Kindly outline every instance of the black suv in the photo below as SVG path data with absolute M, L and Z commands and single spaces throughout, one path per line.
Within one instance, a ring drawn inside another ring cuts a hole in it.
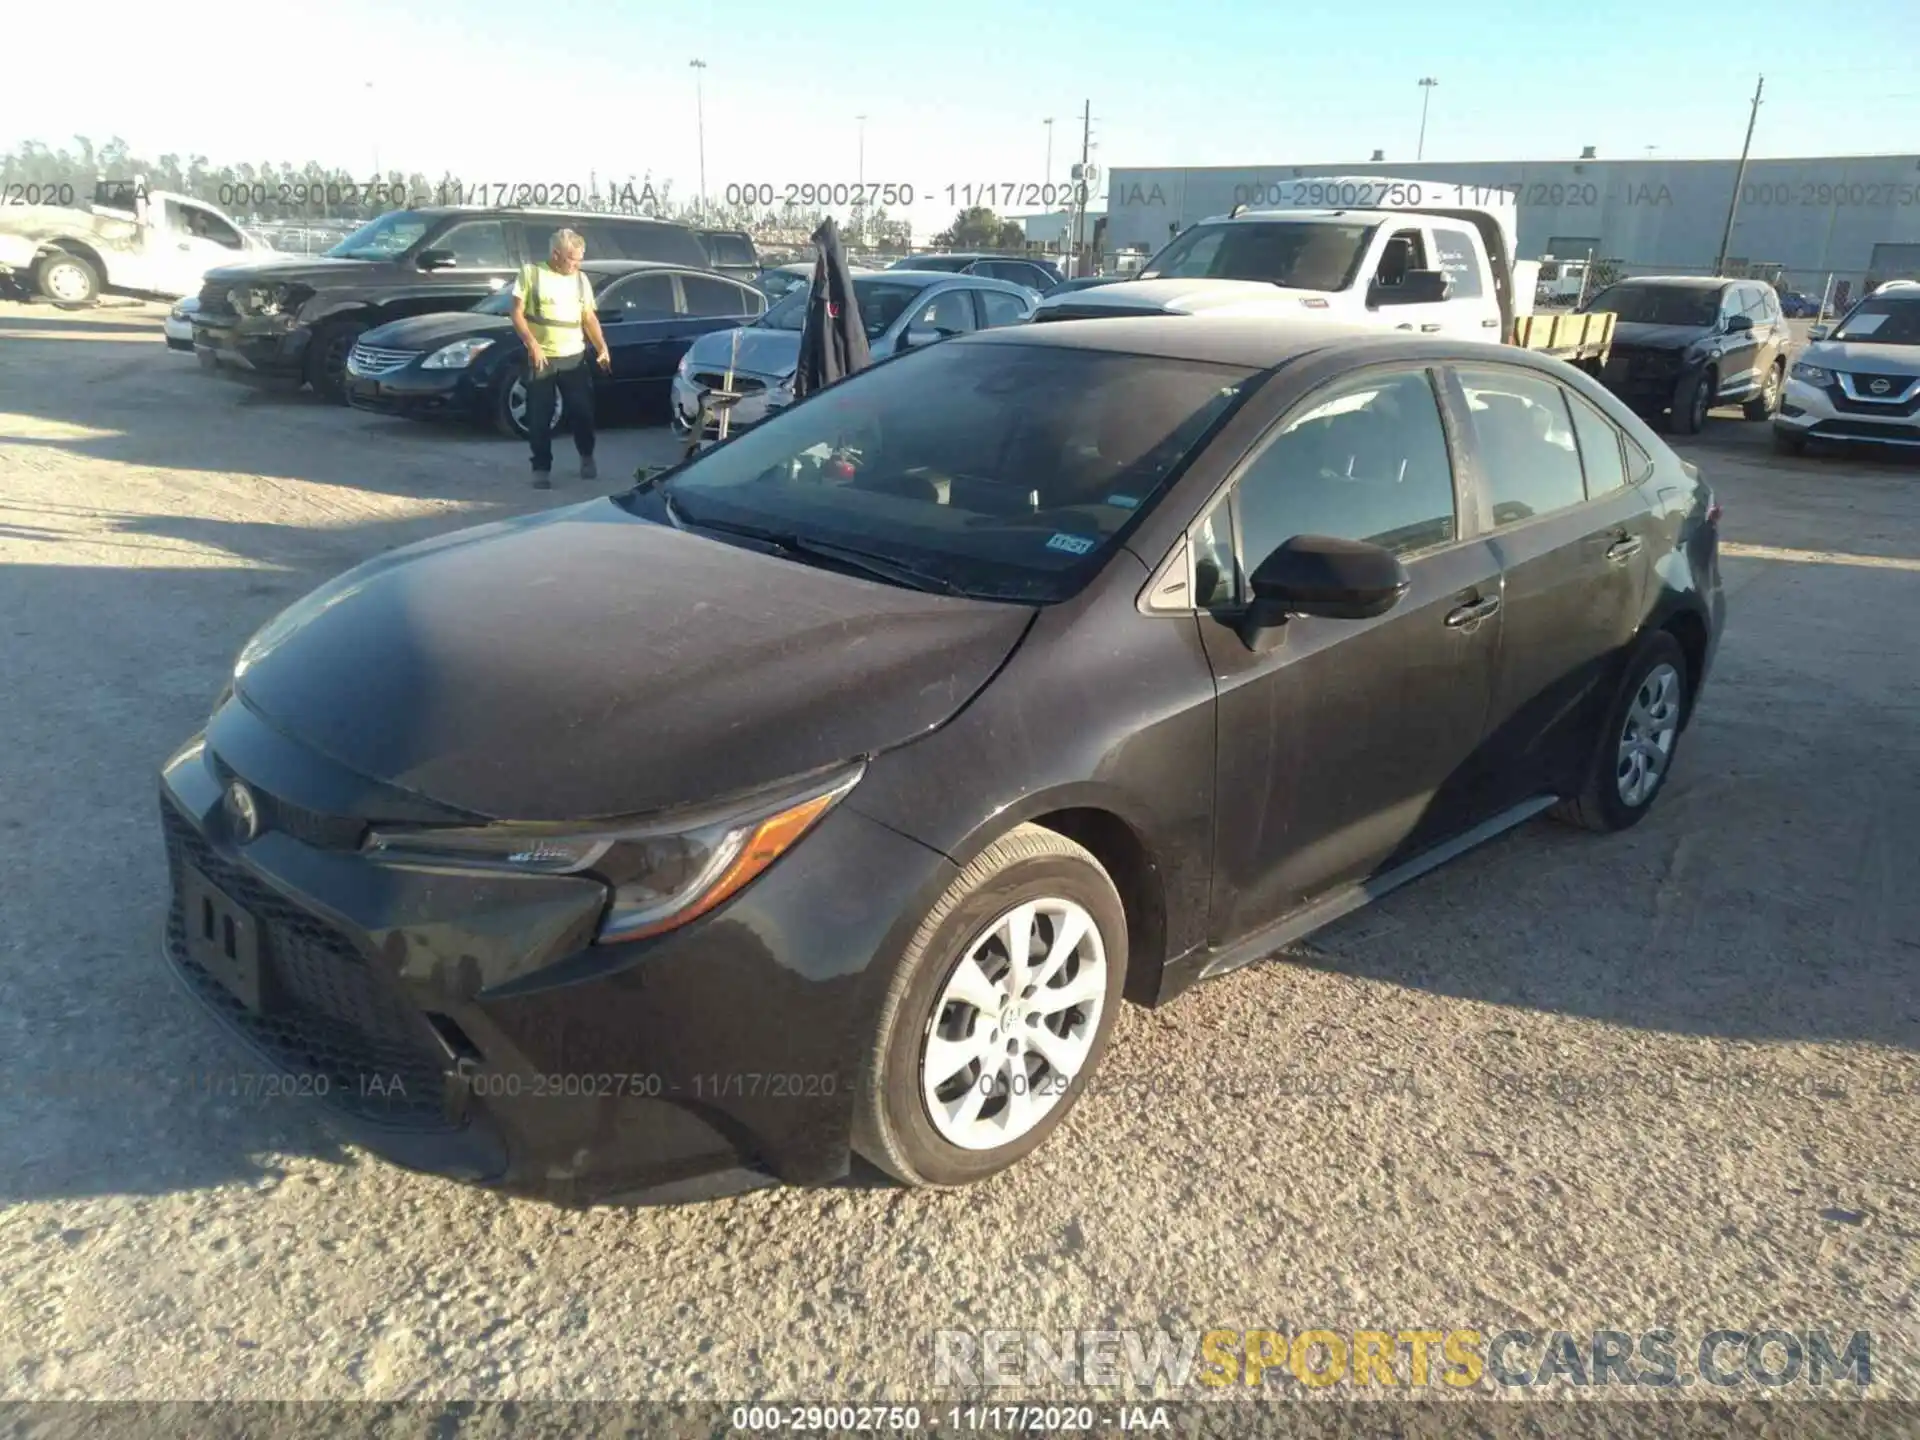
M 546 258 L 554 231 L 569 227 L 585 237 L 587 258 L 655 261 L 711 269 L 707 251 L 690 227 L 636 217 L 547 210 L 432 207 L 389 212 L 360 228 L 322 256 L 306 261 L 235 265 L 206 272 L 194 325 L 194 346 L 204 364 L 252 375 L 310 383 L 324 397 L 344 404 L 344 366 L 357 336 L 372 327 L 418 314 L 464 310 L 511 282 L 522 264 Z
M 1640 413 L 1653 417 L 1668 416 L 1668 429 L 1683 436 L 1699 433 L 1711 408 L 1739 402 L 1748 421 L 1768 421 L 1779 408 L 1791 335 L 1774 289 L 1763 282 L 1720 278 L 1648 276 L 1619 281 L 1591 297 L 1581 309 L 1587 312 L 1612 311 L 1617 317 L 1611 352 L 1600 376 L 1609 389 Z

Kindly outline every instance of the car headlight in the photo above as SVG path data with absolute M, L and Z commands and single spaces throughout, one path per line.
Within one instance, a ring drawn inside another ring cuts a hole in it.
M 691 349 L 683 353 L 676 367 L 675 373 L 677 377 L 684 380 L 688 377 L 692 363 Z
M 587 874 L 604 882 L 612 894 L 595 939 L 603 943 L 641 939 L 673 930 L 717 908 L 774 863 L 856 784 L 865 766 L 856 764 L 802 784 L 713 807 L 645 820 L 589 823 L 504 823 L 474 827 L 397 827 L 372 831 L 362 847 L 370 859 L 391 863 L 555 875 Z
M 454 342 L 432 352 L 421 363 L 423 369 L 456 369 L 465 368 L 494 343 L 490 338 L 474 338 Z
M 1792 377 L 1813 385 L 1823 387 L 1833 383 L 1833 372 L 1821 366 L 1802 361 L 1793 364 L 1790 372 Z

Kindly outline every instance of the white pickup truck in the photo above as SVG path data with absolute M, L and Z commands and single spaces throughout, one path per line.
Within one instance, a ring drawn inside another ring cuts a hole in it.
M 0 270 L 22 287 L 69 308 L 89 304 L 104 288 L 174 298 L 197 293 L 205 271 L 242 260 L 267 258 L 277 253 L 214 206 L 171 192 L 147 189 L 143 181 L 100 183 L 91 208 L 37 205 L 0 207 Z
M 1178 235 L 1130 280 L 1044 299 L 1033 322 L 1145 314 L 1221 314 L 1330 319 L 1413 332 L 1525 344 L 1581 363 L 1603 358 L 1611 326 L 1602 322 L 1531 326 L 1538 263 L 1516 261 L 1517 204 L 1510 190 L 1368 176 L 1303 179 L 1273 187 L 1274 203 L 1200 221 Z

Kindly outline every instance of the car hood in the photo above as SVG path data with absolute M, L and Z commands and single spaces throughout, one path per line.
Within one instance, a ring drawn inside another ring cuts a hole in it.
M 762 326 L 746 326 L 735 329 L 710 332 L 698 338 L 688 351 L 689 367 L 724 372 L 733 353 L 733 337 L 739 336 L 737 367 L 756 374 L 780 377 L 793 373 L 798 363 L 801 332 L 774 329 Z
M 1283 310 L 1290 315 L 1304 314 L 1298 302 L 1302 295 L 1322 293 L 1284 288 L 1267 282 L 1204 278 L 1137 280 L 1069 292 L 1058 297 L 1058 304 L 1080 310 L 1112 309 L 1116 315 L 1151 310 L 1166 313 L 1236 312 L 1251 313 Z M 1041 301 L 1041 309 L 1052 308 L 1053 296 Z
M 428 350 L 460 339 L 484 335 L 498 339 L 514 333 L 510 317 L 455 311 L 406 317 L 374 328 L 358 336 L 360 343 L 375 347 L 403 350 Z
M 798 564 L 637 518 L 607 498 L 454 533 L 378 557 L 328 583 L 283 613 L 250 642 L 235 666 L 235 690 L 248 707 L 285 734 L 364 776 L 468 812 L 496 818 L 572 820 L 635 815 L 728 795 L 901 744 L 946 722 L 988 681 L 1022 638 L 1034 612 L 1019 606 L 934 595 Z
M 290 256 L 282 255 L 211 269 L 205 273 L 205 281 L 234 285 L 270 273 L 275 282 L 297 281 L 322 286 L 350 276 L 363 276 L 372 271 L 388 268 L 392 262 L 313 256 Z
M 1616 322 L 1614 333 L 1614 345 L 1650 350 L 1683 350 L 1694 344 L 1711 337 L 1714 333 L 1711 327 L 1635 322 Z
M 1813 342 L 1796 358 L 1803 362 L 1831 369 L 1893 375 L 1920 375 L 1920 346 L 1876 344 L 1866 341 L 1829 341 Z

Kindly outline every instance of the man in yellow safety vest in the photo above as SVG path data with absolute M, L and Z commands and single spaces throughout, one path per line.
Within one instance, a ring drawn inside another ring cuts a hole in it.
M 597 317 L 591 285 L 581 266 L 585 253 L 585 239 L 569 228 L 553 234 L 548 262 L 523 266 L 513 288 L 512 323 L 528 355 L 525 422 L 531 446 L 534 489 L 551 488 L 551 435 L 556 395 L 564 402 L 564 418 L 570 423 L 583 479 L 596 479 L 593 379 L 585 364 L 586 345 L 591 342 L 601 371 L 610 371 L 612 361 Z

